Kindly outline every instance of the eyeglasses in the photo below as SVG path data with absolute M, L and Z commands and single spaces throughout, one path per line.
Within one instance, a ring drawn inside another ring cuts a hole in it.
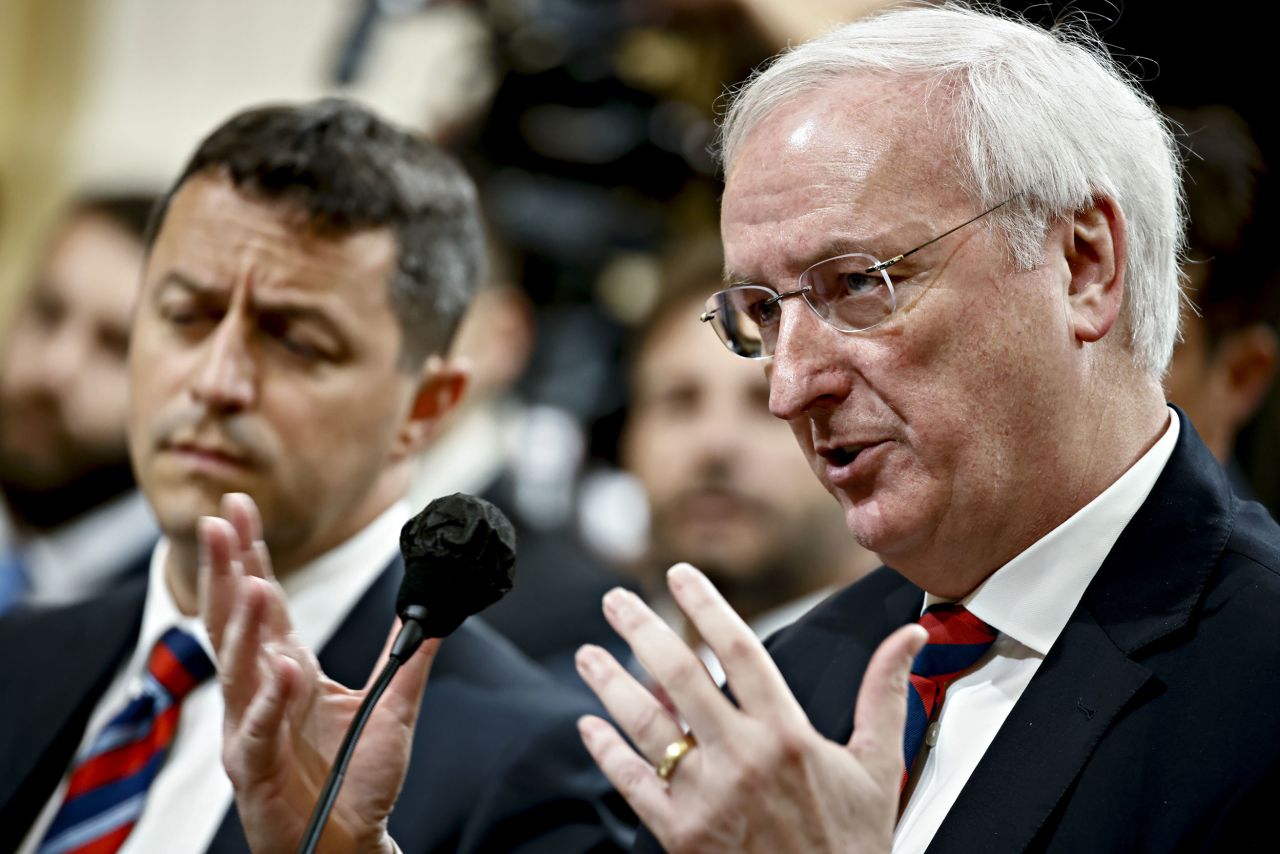
M 708 300 L 700 320 L 711 324 L 726 347 L 735 354 L 751 360 L 773 356 L 781 315 L 781 300 L 800 295 L 812 311 L 829 326 L 843 332 L 859 332 L 875 327 L 890 318 L 897 309 L 897 297 L 887 269 L 915 253 L 1006 205 L 1018 196 L 1013 196 L 910 250 L 883 261 L 864 253 L 845 254 L 816 263 L 800 274 L 796 290 L 780 293 L 764 285 L 746 282 L 715 293 Z

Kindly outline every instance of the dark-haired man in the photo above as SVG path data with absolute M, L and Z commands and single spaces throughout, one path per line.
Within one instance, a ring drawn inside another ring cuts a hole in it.
M 134 486 L 125 440 L 126 362 L 129 320 L 142 269 L 147 218 L 155 199 L 144 194 L 86 196 L 73 202 L 58 223 L 9 330 L 0 366 L 0 615 L 24 603 L 65 604 L 101 592 L 121 576 L 143 571 L 157 532 L 148 507 Z
M 443 152 L 348 102 L 326 101 L 302 106 L 261 108 L 236 115 L 203 142 L 163 203 L 149 250 L 129 358 L 129 445 L 138 478 L 165 535 L 153 554 L 148 584 L 120 589 L 75 611 L 25 613 L 0 625 L 0 767 L 0 849 L 23 851 L 244 851 L 246 844 L 222 765 L 223 740 L 238 744 L 244 709 L 207 678 L 229 639 L 217 630 L 211 645 L 197 615 L 198 530 L 203 516 L 225 515 L 235 529 L 205 520 L 211 550 L 224 555 L 228 532 L 255 556 L 269 549 L 288 605 L 273 616 L 292 641 L 317 650 L 324 670 L 344 684 L 362 684 L 376 662 L 391 619 L 401 569 L 397 549 L 413 455 L 462 394 L 466 376 L 441 356 L 482 272 L 483 238 L 471 183 Z M 421 697 L 424 655 L 393 688 L 388 703 L 423 704 L 423 725 L 400 730 L 398 746 L 413 758 L 404 793 L 412 805 L 389 818 L 404 850 L 567 850 L 613 844 L 603 782 L 572 744 L 572 720 L 581 707 L 492 634 L 472 623 L 442 645 L 430 690 Z M 342 705 L 353 692 L 329 682 L 319 703 Z M 367 818 L 369 806 L 338 802 L 335 836 L 351 810 Z M 254 791 L 240 810 L 269 811 L 273 802 Z M 295 756 L 298 765 L 312 771 L 330 756 Z

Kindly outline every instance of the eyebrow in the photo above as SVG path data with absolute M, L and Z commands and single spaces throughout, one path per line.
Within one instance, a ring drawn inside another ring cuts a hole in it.
M 316 307 L 293 302 L 263 303 L 255 295 L 252 308 L 255 315 L 264 315 L 314 323 L 322 327 L 336 338 L 345 348 L 349 343 L 349 337 L 343 327 L 328 314 Z M 155 292 L 155 299 L 172 287 L 179 288 L 202 300 L 226 304 L 227 300 L 227 290 L 196 279 L 180 271 L 171 270 L 166 272 Z
M 914 244 L 904 243 L 900 246 L 900 234 L 910 229 L 914 223 L 905 223 L 900 228 L 890 229 L 866 238 L 857 238 L 845 236 L 833 237 L 806 254 L 798 266 L 797 276 L 809 267 L 820 262 L 844 255 L 853 254 L 868 254 L 880 261 L 907 250 Z M 760 279 L 738 274 L 726 264 L 722 271 L 725 283 L 732 284 L 761 282 Z M 875 253 L 870 249 L 873 245 L 876 249 Z

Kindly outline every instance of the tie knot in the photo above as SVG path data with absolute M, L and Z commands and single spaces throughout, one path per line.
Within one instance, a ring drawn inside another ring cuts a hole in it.
M 214 666 L 197 640 L 185 630 L 174 627 L 166 631 L 156 643 L 152 649 L 148 663 L 148 673 L 174 703 L 180 702 L 192 690 L 214 672 Z
M 973 665 L 990 647 L 998 634 L 994 629 L 959 604 L 950 603 L 931 606 L 918 621 L 928 631 L 928 642 L 918 655 L 912 669 L 913 673 L 936 678 L 964 670 Z

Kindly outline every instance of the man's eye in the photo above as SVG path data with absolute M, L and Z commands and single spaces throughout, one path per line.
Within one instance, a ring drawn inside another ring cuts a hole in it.
M 840 291 L 842 295 L 862 295 L 883 285 L 883 280 L 877 275 L 871 275 L 863 273 L 853 272 L 843 274 L 839 277 Z
M 205 318 L 205 315 L 192 305 L 184 304 L 162 304 L 160 308 L 160 316 L 170 324 L 182 326 L 193 324 Z
M 324 355 L 319 349 L 306 341 L 296 337 L 290 336 L 284 336 L 278 339 L 283 347 L 291 353 L 304 359 L 309 361 L 318 360 Z
M 759 326 L 772 326 L 778 322 L 781 312 L 781 308 L 779 302 L 775 300 L 763 300 L 752 305 L 749 311 L 751 319 Z

